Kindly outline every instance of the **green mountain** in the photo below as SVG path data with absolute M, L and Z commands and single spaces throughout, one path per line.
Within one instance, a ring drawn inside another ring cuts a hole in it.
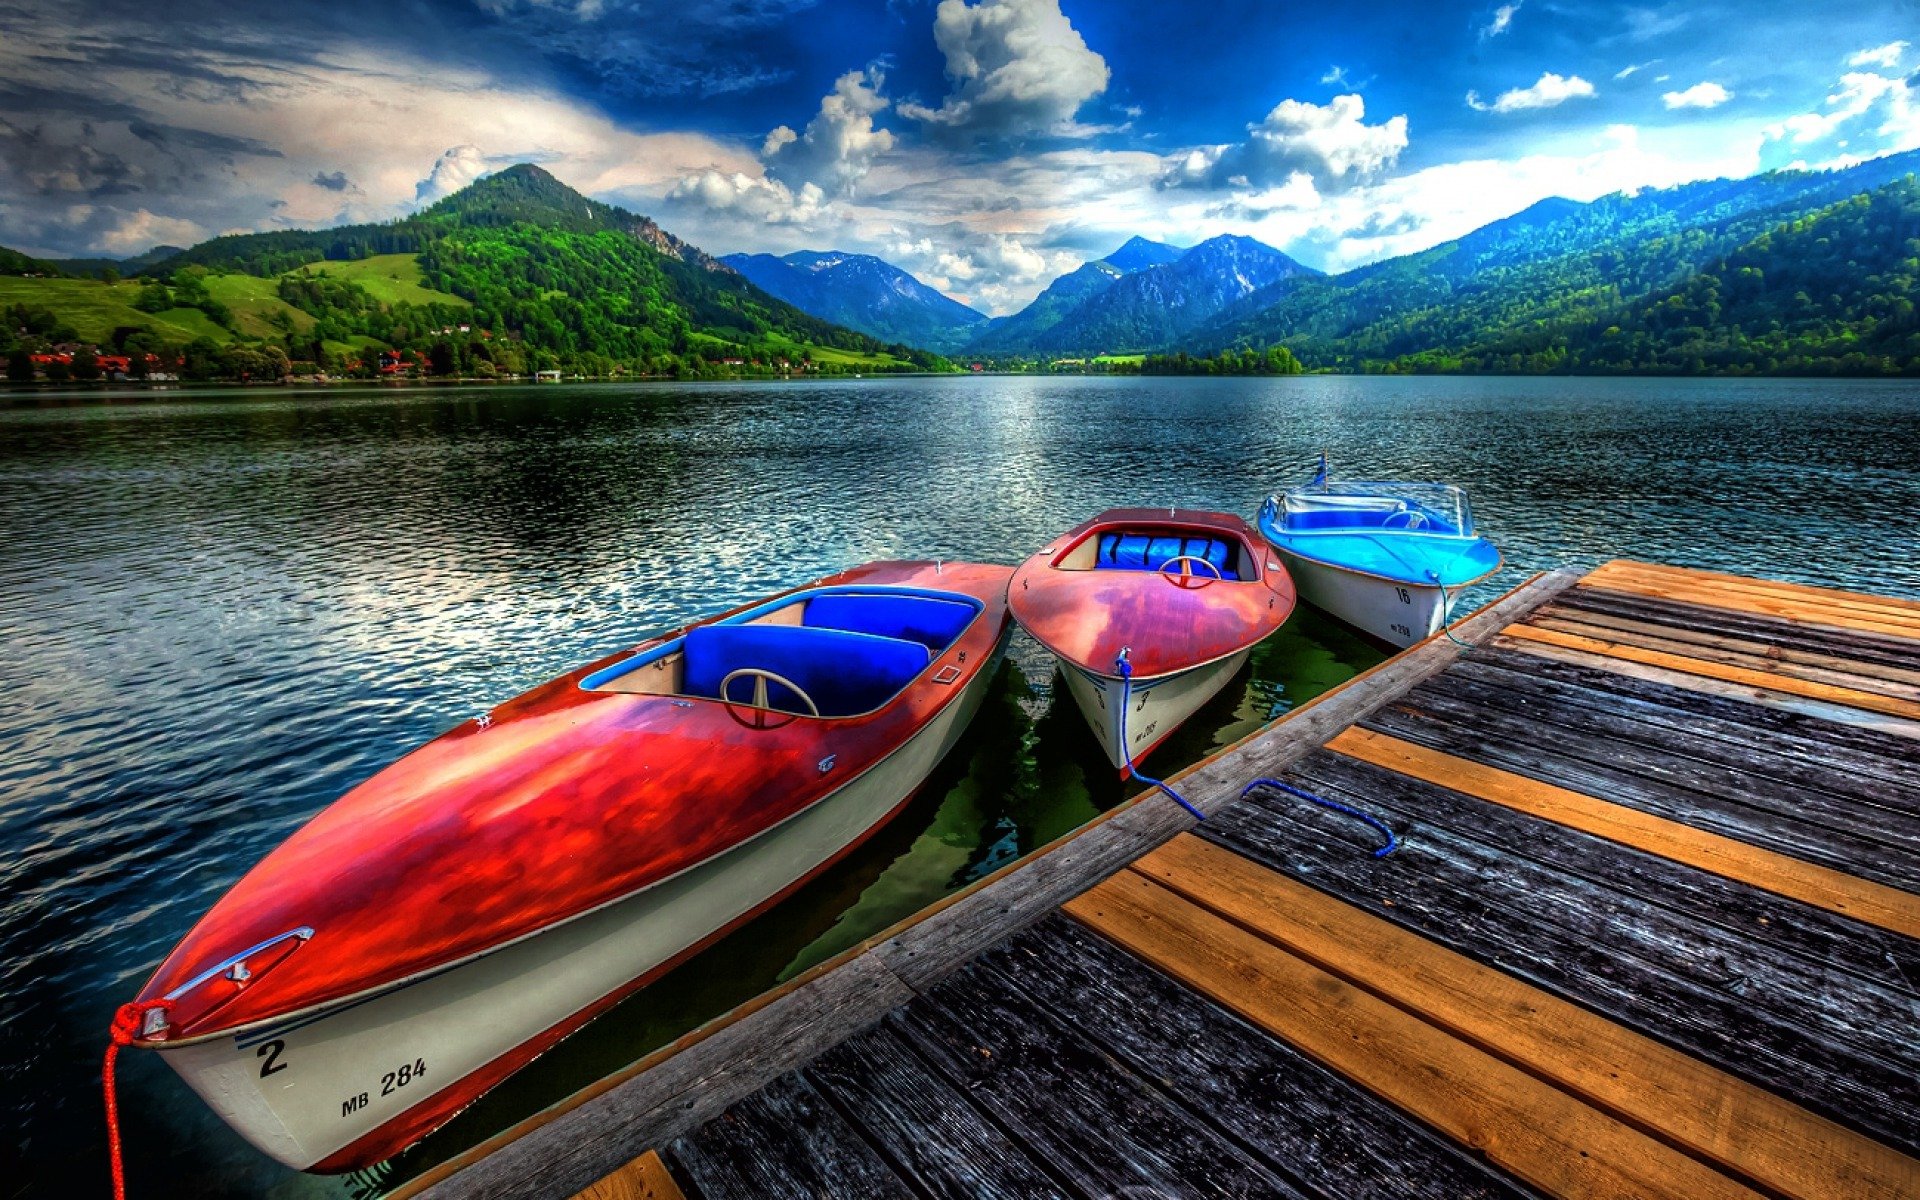
M 84 280 L 18 280 L 19 285 L 63 284 L 63 289 L 0 288 L 0 301 L 26 313 L 0 339 L 54 341 L 61 333 L 170 358 L 181 355 L 184 342 L 203 341 L 188 370 L 220 375 L 220 354 L 246 364 L 236 374 L 271 370 L 246 355 L 266 353 L 336 371 L 374 372 L 385 350 L 388 370 L 482 376 L 552 368 L 592 374 L 733 374 L 784 369 L 847 370 L 944 369 L 949 364 L 923 351 L 893 345 L 814 317 L 763 292 L 729 267 L 639 215 L 583 197 L 538 167 L 522 164 L 484 179 L 412 216 L 389 224 L 220 237 L 150 265 L 139 284 Z
M 1608 313 L 1482 338 L 1474 347 L 1448 359 L 1411 364 L 1453 370 L 1703 373 L 1890 374 L 1913 370 L 1920 361 L 1920 320 L 1913 297 L 1920 294 L 1920 184 L 1910 177 L 1780 224 L 1669 287 L 1659 289 Z
M 1433 369 L 1443 364 L 1490 363 L 1491 347 L 1529 344 L 1528 336 L 1602 320 L 1646 297 L 1667 292 L 1771 230 L 1908 175 L 1920 165 L 1920 151 L 1876 160 L 1838 171 L 1787 171 L 1608 196 L 1587 205 L 1557 198 L 1428 250 L 1318 280 L 1293 281 L 1253 294 L 1182 340 L 1183 347 L 1197 352 L 1285 343 L 1311 367 L 1342 369 Z

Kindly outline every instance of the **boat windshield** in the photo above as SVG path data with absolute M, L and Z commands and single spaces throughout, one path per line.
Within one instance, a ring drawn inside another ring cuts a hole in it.
M 1279 499 L 1280 528 L 1289 533 L 1364 531 L 1469 538 L 1475 536 L 1469 502 L 1463 490 L 1451 484 L 1390 481 L 1333 481 L 1289 490 Z

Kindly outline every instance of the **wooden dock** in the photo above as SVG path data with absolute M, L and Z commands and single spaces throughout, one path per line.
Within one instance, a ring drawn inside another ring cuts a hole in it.
M 1174 781 L 1210 814 L 1199 826 L 1165 798 L 1145 798 L 681 1041 L 421 1182 L 434 1196 L 753 1197 L 1283 1196 L 1920 1198 L 1920 727 L 1920 602 L 1617 561 L 1586 576 L 1543 575 L 1455 628 L 1471 650 L 1434 638 L 1294 713 Z M 1400 849 L 1380 859 L 1369 827 L 1272 787 L 1242 788 L 1262 775 L 1380 816 L 1400 835 Z

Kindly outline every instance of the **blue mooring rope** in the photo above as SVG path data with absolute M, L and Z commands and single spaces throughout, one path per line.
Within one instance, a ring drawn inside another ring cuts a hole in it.
M 1165 782 L 1142 774 L 1132 760 L 1126 729 L 1130 697 L 1132 671 L 1129 648 L 1124 648 L 1115 659 L 1121 681 L 1119 733 L 1127 770 L 1135 779 L 1159 789 L 1178 803 L 1198 820 L 1205 821 L 1207 815 Z M 1333 801 L 1271 778 L 1260 778 L 1249 783 L 1240 794 L 1242 799 L 1259 787 L 1271 787 L 1318 805 L 1353 817 L 1367 824 L 1385 837 L 1385 845 L 1372 852 L 1372 857 L 1386 857 L 1398 848 L 1399 842 L 1393 831 L 1385 822 L 1361 810 Z
M 1139 771 L 1132 760 L 1127 734 L 1127 719 L 1130 708 L 1130 693 L 1132 672 L 1129 647 L 1121 650 L 1115 659 L 1121 680 L 1119 736 L 1127 770 L 1134 778 L 1158 788 L 1178 803 L 1198 820 L 1204 821 L 1207 815 L 1164 781 L 1146 776 Z
M 1351 816 L 1367 824 L 1386 838 L 1385 844 L 1371 853 L 1374 858 L 1381 858 L 1393 853 L 1400 843 L 1391 828 L 1382 820 L 1361 810 L 1320 796 L 1272 778 L 1261 778 L 1253 781 L 1241 792 L 1242 799 L 1257 788 L 1270 787 L 1323 807 Z
M 1455 635 L 1451 628 L 1450 609 L 1450 598 L 1445 585 L 1441 581 L 1441 576 L 1435 571 L 1429 569 L 1424 572 L 1439 590 L 1442 603 L 1442 630 L 1450 641 L 1463 650 L 1469 650 L 1473 647 Z

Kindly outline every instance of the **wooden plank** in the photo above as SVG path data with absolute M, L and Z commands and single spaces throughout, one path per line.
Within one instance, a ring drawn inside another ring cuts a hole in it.
M 877 1200 L 914 1200 L 914 1193 L 800 1075 L 782 1076 L 688 1135 L 673 1142 L 667 1153 L 678 1176 L 687 1179 L 702 1200 L 760 1200 L 764 1197 L 789 1197 L 798 1200 L 829 1200 L 849 1196 L 873 1197 Z
M 1804 697 L 1762 687 L 1745 686 L 1687 672 L 1634 662 L 1587 651 L 1504 635 L 1493 638 L 1487 645 L 1500 649 L 1612 672 L 1626 677 L 1658 683 L 1711 696 L 1727 698 L 1909 739 L 1920 739 L 1920 722 Z
M 1354 986 L 1359 987 L 1633 1125 L 1761 1188 L 1801 1200 L 1920 1196 L 1920 1162 L 1616 1024 L 1196 838 L 1183 835 L 1133 865 L 1131 869 Z
M 1920 895 L 1882 885 L 1568 789 L 1442 753 L 1380 733 L 1354 727 L 1329 742 L 1330 749 L 1402 774 L 1499 804 L 1839 913 L 1914 938 L 1920 938 Z
M 918 1195 L 946 1200 L 1037 1200 L 1068 1195 L 1006 1133 L 975 1109 L 958 1090 L 932 1072 L 892 1029 L 882 1026 L 855 1036 L 803 1069 L 804 1077 L 871 1142 Z
M 1446 674 L 1449 679 L 1495 677 L 1526 680 L 1528 687 L 1554 689 L 1562 696 L 1587 698 L 1590 705 L 1620 711 L 1641 711 L 1710 731 L 1712 737 L 1768 747 L 1786 747 L 1810 760 L 1832 765 L 1836 773 L 1859 773 L 1920 786 L 1910 766 L 1915 751 L 1910 740 L 1849 723 L 1826 720 L 1797 711 L 1710 694 L 1695 688 L 1675 686 L 1612 668 L 1633 666 L 1595 657 L 1597 666 L 1488 645 L 1462 660 Z
M 1920 672 L 1856 663 L 1831 656 L 1782 649 L 1758 643 L 1574 610 L 1547 609 L 1530 616 L 1528 625 L 1707 661 L 1911 700 L 1920 700 Z
M 916 990 L 930 986 L 976 954 L 1050 912 L 1065 899 L 1193 823 L 1188 813 L 1153 791 L 1047 848 L 980 881 L 550 1108 L 426 1172 L 388 1197 L 514 1196 L 575 1191 L 619 1166 L 637 1146 L 656 1145 L 685 1132 L 804 1058 L 860 1030 Z M 1319 697 L 1177 777 L 1179 787 L 1206 811 L 1230 802 L 1249 776 L 1281 770 L 1345 726 L 1457 659 L 1459 648 L 1438 634 Z M 1578 572 L 1558 571 L 1533 577 L 1453 627 L 1454 636 L 1470 643 L 1485 639 L 1577 583 Z
M 1197 834 L 1449 948 L 1648 1035 L 1909 1154 L 1920 1153 L 1920 1046 L 1910 1036 L 1915 1005 L 1912 991 L 1887 988 L 1595 881 L 1590 874 L 1540 862 L 1479 838 L 1493 818 L 1433 824 L 1448 793 L 1413 780 L 1348 788 L 1319 765 L 1345 763 L 1390 781 L 1400 778 L 1330 753 L 1304 762 L 1290 777 L 1319 795 L 1369 809 L 1404 832 L 1399 851 L 1383 860 L 1328 844 L 1328 831 L 1356 822 L 1278 793 L 1259 792 L 1208 822 Z M 1609 858 L 1634 852 L 1491 804 L 1458 797 L 1486 814 L 1535 824 L 1531 840 L 1586 841 L 1586 854 Z
M 1653 597 L 1597 587 L 1572 588 L 1556 597 L 1555 607 L 1630 618 L 1664 626 L 1729 636 L 1787 649 L 1832 656 L 1861 664 L 1907 671 L 1920 670 L 1920 650 L 1911 639 L 1796 624 L 1758 613 L 1657 599 Z
M 577 1194 L 573 1200 L 686 1200 L 657 1152 L 649 1150 L 620 1169 Z
M 1428 695 L 1406 697 L 1362 722 L 1368 729 L 1635 809 L 1901 890 L 1920 891 L 1920 856 L 1913 847 L 1913 818 L 1906 818 L 1895 828 L 1892 814 L 1869 810 L 1830 795 L 1706 769 L 1700 765 L 1522 719 Z
M 1490 1161 L 1555 1196 L 1669 1196 L 1699 1199 L 1755 1195 L 1724 1175 L 1425 1021 L 1295 956 L 1135 873 L 1126 871 L 1065 906 L 1069 914 L 1165 971 L 1482 1154 Z
M 1583 586 L 1637 593 L 1667 599 L 1769 615 L 1795 623 L 1851 630 L 1896 637 L 1920 638 L 1920 621 L 1907 614 L 1863 608 L 1822 598 L 1785 597 L 1713 583 L 1700 583 L 1623 571 L 1590 576 Z
M 1591 573 L 1601 579 L 1616 575 L 1633 575 L 1710 585 L 1733 587 L 1813 602 L 1855 605 L 1866 609 L 1908 614 L 1920 620 L 1920 600 L 1881 594 L 1810 585 L 1696 568 L 1623 559 L 1610 561 Z
M 1427 691 L 1561 727 L 1582 729 L 1630 744 L 1642 744 L 1724 766 L 1744 769 L 1798 786 L 1812 788 L 1912 816 L 1920 816 L 1920 781 L 1905 758 L 1884 758 L 1832 741 L 1764 725 L 1753 719 L 1764 710 L 1748 706 L 1741 721 L 1655 703 L 1639 695 L 1574 684 L 1546 676 L 1541 659 L 1527 672 L 1476 655 L 1477 662 L 1463 661 L 1452 670 L 1421 685 Z
M 1805 963 L 1802 981 L 1820 991 L 1822 1002 L 1878 1014 L 1920 1000 L 1920 942 L 1735 880 L 1552 823 L 1523 812 L 1412 778 L 1330 751 L 1310 758 L 1295 768 L 1290 777 L 1323 795 L 1357 798 L 1376 807 L 1385 819 L 1408 822 L 1407 836 L 1421 838 L 1428 827 L 1470 831 L 1475 843 L 1531 862 L 1561 878 L 1592 886 L 1595 898 L 1618 892 L 1666 911 L 1685 925 L 1719 931 L 1714 939 L 1695 939 L 1700 954 L 1747 958 L 1762 951 Z M 1849 979 L 1863 979 L 1879 990 L 1863 999 Z M 1771 977 L 1781 986 L 1794 987 L 1795 978 L 1780 972 Z
M 1920 702 L 1783 676 L 1776 673 L 1706 661 L 1700 658 L 1644 649 L 1615 641 L 1569 634 L 1517 624 L 1502 631 L 1505 636 L 1539 642 L 1726 681 L 1745 686 L 1804 696 L 1830 703 L 1891 714 L 1911 721 L 1920 719 Z
M 1071 1033 L 1072 1013 L 1051 1014 L 972 964 L 890 1018 L 887 1024 L 973 1102 L 1023 1141 L 1029 1154 L 1080 1196 L 1178 1195 L 1267 1196 L 1300 1200 L 1303 1193 L 1186 1110 L 1157 1083 L 1134 1074 Z
M 1726 762 L 1711 761 L 1679 737 L 1630 722 L 1603 718 L 1588 722 L 1545 704 L 1505 705 L 1489 703 L 1466 688 L 1430 684 L 1417 688 L 1368 720 L 1395 720 L 1401 715 L 1446 726 L 1468 740 L 1498 753 L 1493 765 L 1519 761 L 1514 769 L 1625 804 L 1638 805 L 1643 796 L 1655 800 L 1651 811 L 1794 854 L 1801 845 L 1813 852 L 1813 860 L 1877 879 L 1882 873 L 1920 890 L 1920 813 L 1897 787 L 1875 789 L 1871 800 L 1825 786 L 1817 777 L 1811 784 L 1779 777 L 1767 752 L 1729 753 Z M 1597 788 L 1556 778 L 1552 772 L 1569 762 L 1584 763 L 1613 783 Z M 1536 758 L 1547 773 L 1532 770 Z
M 1080 924 L 1056 914 L 982 957 L 977 966 L 1052 1013 L 1068 1015 L 1074 1033 L 1142 1078 L 1155 1080 L 1194 1115 L 1311 1193 L 1332 1200 L 1363 1196 L 1389 1200 L 1521 1200 L 1534 1194 L 1340 1075 L 1153 968 Z

